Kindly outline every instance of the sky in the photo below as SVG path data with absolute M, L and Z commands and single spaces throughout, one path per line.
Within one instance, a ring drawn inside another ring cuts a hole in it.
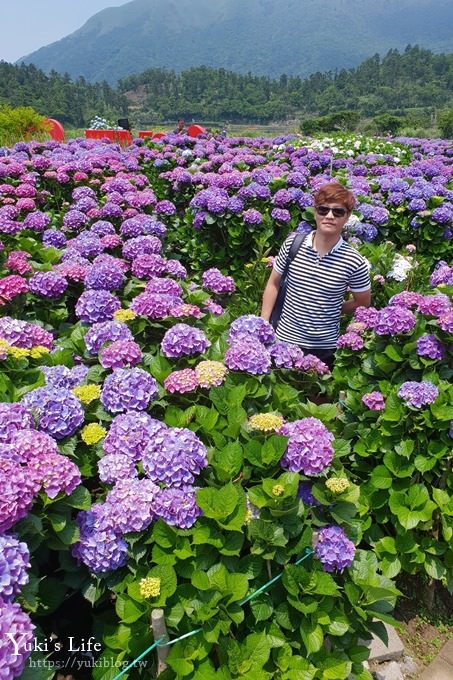
M 92 16 L 104 8 L 125 5 L 129 0 L 0 0 L 0 60 L 13 62 L 44 46 L 61 39 L 78 29 Z

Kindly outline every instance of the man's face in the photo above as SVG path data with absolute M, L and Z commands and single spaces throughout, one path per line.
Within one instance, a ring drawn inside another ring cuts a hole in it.
M 326 236 L 340 236 L 343 228 L 349 217 L 350 213 L 345 207 L 344 205 L 338 202 L 326 202 L 321 205 L 315 206 L 315 217 L 317 229 L 320 233 Z

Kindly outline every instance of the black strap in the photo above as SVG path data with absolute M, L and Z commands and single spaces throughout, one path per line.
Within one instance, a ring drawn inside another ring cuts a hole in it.
M 296 233 L 294 238 L 291 244 L 290 248 L 285 264 L 283 273 L 281 278 L 285 278 L 288 274 L 289 267 L 291 263 L 294 259 L 299 249 L 306 237 L 304 234 Z

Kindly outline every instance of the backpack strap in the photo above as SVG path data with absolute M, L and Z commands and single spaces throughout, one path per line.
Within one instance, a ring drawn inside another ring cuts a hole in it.
M 306 237 L 304 234 L 296 233 L 292 241 L 285 264 L 283 273 L 281 278 L 285 278 L 288 274 L 289 266 L 296 256 L 302 244 Z

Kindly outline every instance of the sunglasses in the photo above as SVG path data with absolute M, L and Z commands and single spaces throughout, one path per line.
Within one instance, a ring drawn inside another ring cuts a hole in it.
M 344 208 L 333 208 L 326 206 L 321 205 L 319 206 L 314 206 L 316 213 L 321 216 L 327 216 L 329 212 L 332 212 L 333 216 L 338 218 L 343 217 L 347 214 L 347 210 Z

